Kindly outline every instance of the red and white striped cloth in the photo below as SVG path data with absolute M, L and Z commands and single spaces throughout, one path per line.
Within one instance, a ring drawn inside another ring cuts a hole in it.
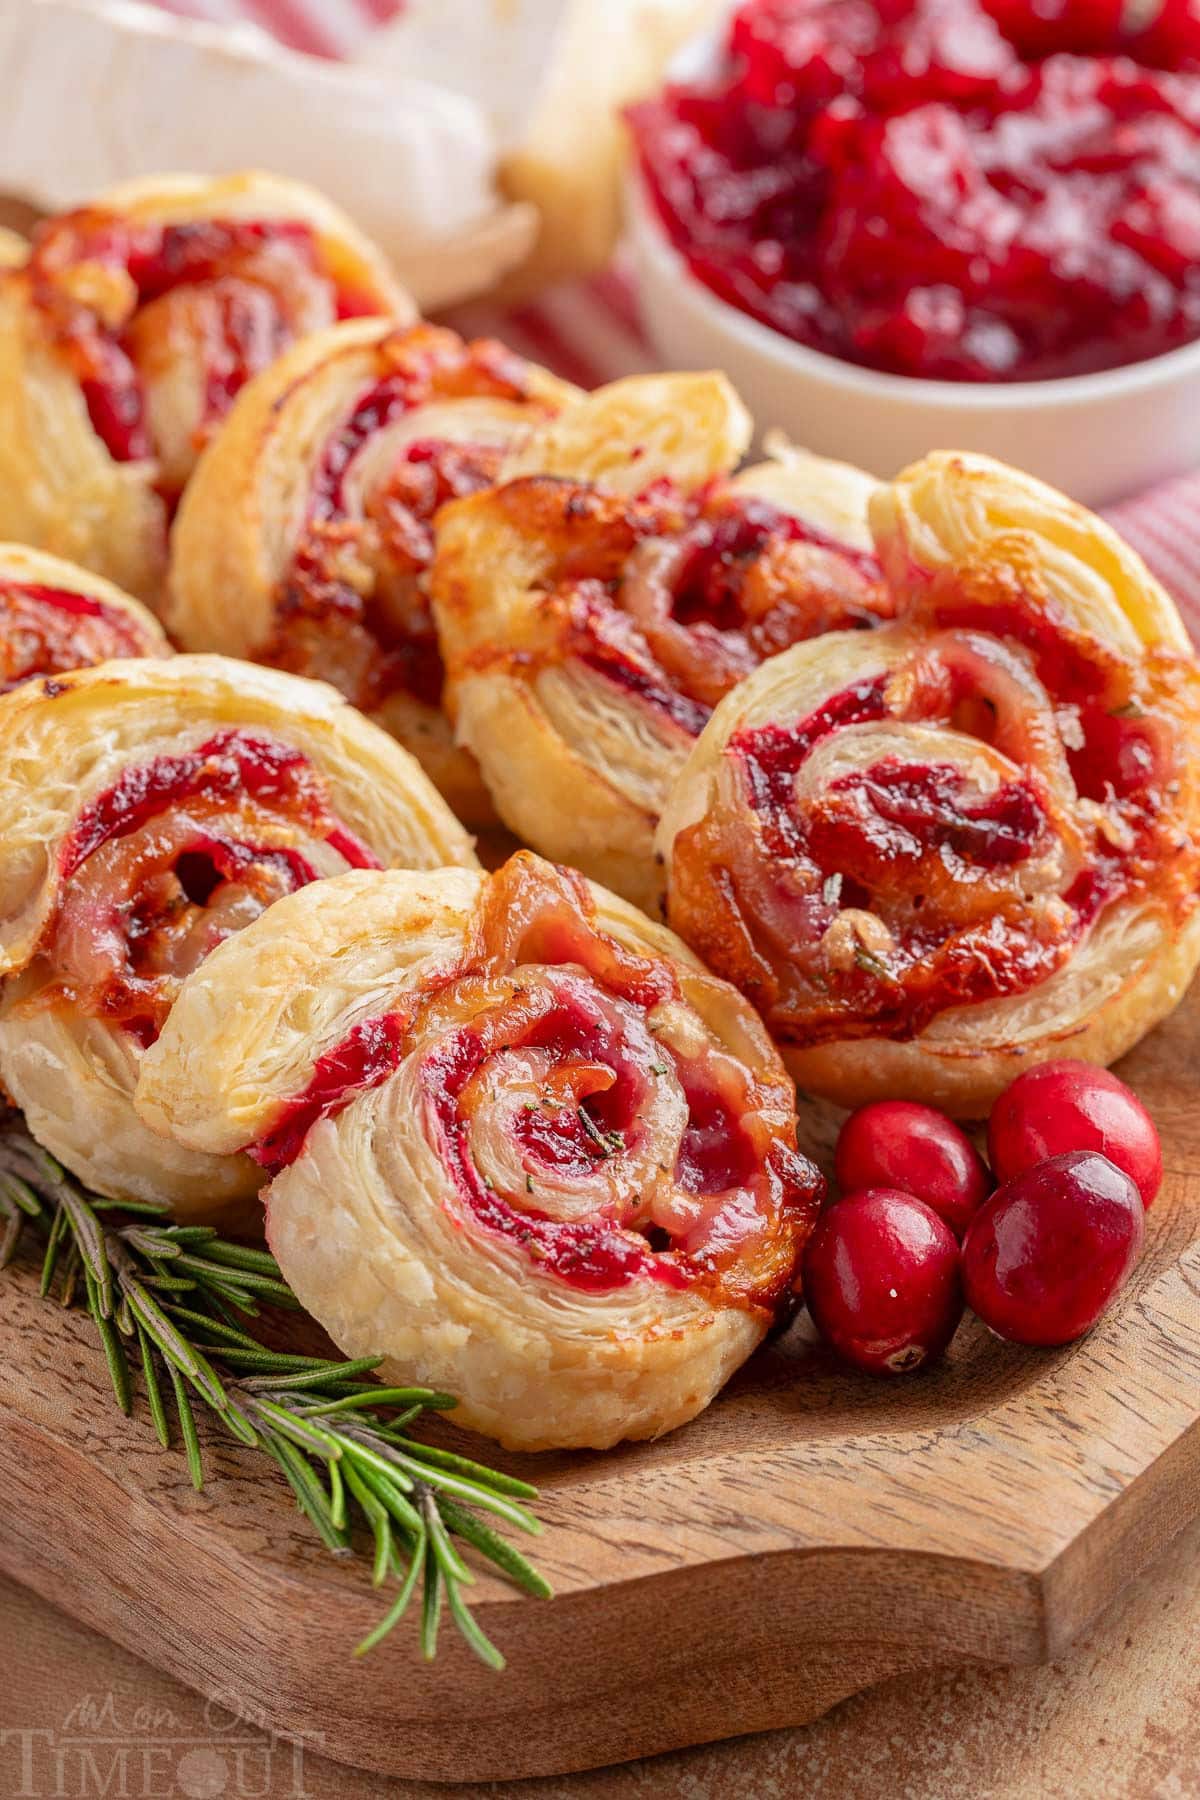
M 480 304 L 458 309 L 451 322 L 470 335 L 500 335 L 517 351 L 584 387 L 652 368 L 656 362 L 638 324 L 635 295 L 629 278 L 619 266 L 592 281 L 556 288 L 539 297 L 537 304 L 506 311 Z M 359 50 L 372 31 L 399 12 L 405 0 L 155 0 L 168 11 L 216 22 L 249 21 L 267 30 L 294 49 L 335 59 Z M 1108 516 L 1174 594 L 1194 636 L 1200 641 L 1200 476 L 1199 472 L 1141 494 L 1109 510 Z

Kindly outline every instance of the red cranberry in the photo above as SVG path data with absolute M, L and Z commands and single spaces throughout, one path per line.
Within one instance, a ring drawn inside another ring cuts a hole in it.
M 1048 1158 L 1073 1150 L 1098 1151 L 1132 1178 L 1148 1208 L 1160 1188 L 1163 1172 L 1161 1146 L 1152 1119 L 1136 1095 L 1112 1073 L 1081 1061 L 1064 1059 L 1037 1066 L 1019 1077 L 996 1102 L 989 1125 L 989 1150 L 997 1181 L 1003 1182 Z
M 985 382 L 1078 374 L 1140 360 L 1197 338 L 1195 129 L 1199 24 L 1191 0 L 745 0 L 729 9 L 721 66 L 632 109 L 631 121 L 642 168 L 665 228 L 696 277 L 725 300 L 802 343 L 854 362 L 907 375 Z M 887 252 L 881 256 L 880 222 L 887 220 Z
M 1144 1235 L 1144 1209 L 1134 1181 L 1105 1157 L 1086 1149 L 1054 1157 L 1006 1182 L 981 1209 L 968 1230 L 961 1254 L 966 1301 L 989 1327 L 1001 1337 L 1021 1344 L 1051 1346 L 1073 1341 L 1095 1325 L 1122 1286 L 1140 1254 Z
M 844 1359 L 871 1373 L 894 1374 L 913 1370 L 940 1355 L 952 1337 L 963 1311 L 958 1246 L 951 1230 L 932 1208 L 910 1195 L 890 1188 L 873 1188 L 848 1196 L 823 1213 L 807 1246 L 802 1267 L 803 1294 L 819 1332 Z
M 934 1209 L 959 1239 L 992 1187 L 987 1170 L 966 1134 L 946 1116 L 930 1106 L 904 1101 L 881 1101 L 861 1107 L 845 1122 L 837 1143 L 835 1166 L 838 1185 L 844 1193 L 867 1187 L 891 1187 L 914 1196 Z

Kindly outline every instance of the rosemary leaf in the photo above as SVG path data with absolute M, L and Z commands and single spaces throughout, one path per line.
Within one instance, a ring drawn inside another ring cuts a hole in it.
M 183 1307 L 171 1302 L 166 1305 L 176 1323 L 198 1326 L 212 1334 L 219 1342 L 247 1348 L 261 1354 L 263 1349 L 249 1334 L 239 1328 L 192 1309 Z M 223 1357 L 225 1352 L 221 1349 L 220 1353 Z
M 339 1530 L 345 1532 L 347 1525 L 347 1510 L 344 1484 L 339 1465 L 340 1459 L 332 1459 L 328 1466 L 330 1486 L 329 1509 L 335 1525 Z
M 444 1470 L 419 1461 L 413 1456 L 401 1457 L 399 1467 L 433 1487 L 476 1506 L 495 1513 L 516 1527 L 532 1535 L 537 1535 L 542 1530 L 539 1522 L 523 1508 L 496 1492 Z
M 132 1412 L 132 1387 L 129 1368 L 123 1345 L 111 1319 L 103 1312 L 101 1292 L 85 1259 L 82 1265 L 86 1289 L 87 1305 L 100 1337 L 115 1397 L 122 1412 L 128 1417 Z
M 88 1202 L 94 1212 L 99 1215 L 115 1211 L 136 1217 L 159 1218 L 171 1210 L 166 1202 L 152 1201 L 134 1201 L 123 1199 L 110 1199 L 89 1193 Z
M 182 1438 L 193 1487 L 197 1491 L 202 1491 L 204 1484 L 204 1470 L 197 1428 L 189 1397 L 182 1376 L 174 1364 L 168 1359 L 167 1366 L 173 1389 Z
M 206 1260 L 249 1272 L 256 1272 L 269 1277 L 279 1286 L 286 1287 L 275 1258 L 268 1252 L 221 1239 L 215 1231 L 211 1231 L 205 1245 L 204 1255 Z M 289 1288 L 287 1297 L 293 1298 Z M 178 1239 L 178 1227 L 175 1234 Z
M 139 1325 L 136 1329 L 141 1351 L 143 1377 L 149 1409 L 158 1439 L 164 1450 L 170 1447 L 170 1431 L 154 1359 L 152 1341 L 145 1329 Z
M 147 1288 L 151 1288 L 162 1295 L 175 1295 L 192 1294 L 196 1292 L 197 1284 L 192 1280 L 173 1276 L 168 1273 L 165 1265 L 153 1264 L 142 1276 L 142 1280 Z
M 428 1504 L 424 1511 L 430 1541 L 434 1548 L 441 1568 L 448 1581 L 473 1585 L 475 1577 L 462 1558 L 446 1530 L 438 1504 Z
M 389 1471 L 382 1474 L 362 1458 L 361 1446 L 347 1445 L 346 1450 L 347 1460 L 385 1508 L 394 1522 L 401 1526 L 408 1542 L 425 1536 L 425 1528 L 421 1515 L 408 1499 L 406 1492 L 391 1477 L 397 1471 Z
M 238 1302 L 232 1305 L 214 1289 L 202 1287 L 199 1291 L 199 1297 L 229 1326 L 240 1326 L 247 1315 L 258 1316 L 258 1307 L 247 1301 Z
M 300 1507 L 318 1532 L 327 1548 L 336 1554 L 343 1554 L 349 1546 L 345 1533 L 338 1528 L 332 1516 L 325 1490 L 293 1444 L 279 1434 L 270 1434 L 264 1440 L 266 1446 L 279 1464 L 287 1478 Z
M 379 1588 L 386 1578 L 392 1562 L 392 1537 L 390 1516 L 356 1470 L 349 1459 L 345 1459 L 344 1479 L 347 1487 L 362 1511 L 373 1533 L 374 1547 L 372 1585 Z
M 372 1575 L 372 1585 L 378 1587 L 382 1585 L 392 1561 L 394 1553 L 390 1516 L 385 1509 L 379 1508 L 378 1519 L 375 1529 L 375 1551 Z M 347 1479 L 351 1472 L 348 1465 Z
M 272 1388 L 284 1387 L 297 1390 L 324 1385 L 335 1372 L 339 1380 L 344 1382 L 362 1373 L 368 1373 L 379 1365 L 381 1358 L 363 1358 L 353 1362 L 339 1363 L 323 1359 L 309 1359 L 292 1356 L 277 1359 L 288 1364 L 309 1364 L 307 1368 L 295 1373 L 284 1370 L 277 1375 L 248 1378 L 244 1384 L 248 1389 L 266 1391 Z M 355 1383 L 356 1392 L 359 1384 Z
M 403 1617 L 410 1603 L 417 1583 L 425 1568 L 425 1547 L 423 1539 L 412 1556 L 393 1605 L 368 1635 L 355 1648 L 354 1655 L 359 1658 L 372 1650 L 390 1633 Z
M 421 1414 L 425 1409 L 420 1403 L 414 1403 L 390 1417 L 385 1425 L 381 1423 L 376 1427 L 380 1435 L 386 1438 L 390 1441 L 394 1441 L 398 1433 Z M 332 1393 L 332 1383 L 326 1391 Z
M 442 1604 L 443 1576 L 436 1554 L 431 1544 L 427 1544 L 424 1553 L 424 1582 L 420 1637 L 421 1654 L 426 1663 L 436 1659 L 438 1632 Z
M 64 1178 L 58 1184 L 59 1209 L 65 1214 L 85 1269 L 96 1289 L 96 1300 L 101 1315 L 106 1319 L 111 1316 L 113 1305 L 113 1274 L 103 1230 L 96 1215 L 78 1190 Z
M 133 1315 L 152 1337 L 157 1347 L 171 1366 L 189 1379 L 207 1404 L 218 1412 L 227 1408 L 227 1397 L 219 1379 L 204 1355 L 196 1346 L 189 1345 L 172 1324 L 168 1316 L 137 1279 L 128 1275 L 122 1277 L 122 1285 Z
M 304 1409 L 306 1415 L 330 1414 L 345 1411 L 370 1409 L 415 1403 L 418 1410 L 443 1410 L 456 1404 L 453 1397 L 425 1389 L 403 1388 L 386 1388 L 365 1383 L 358 1392 L 336 1399 L 313 1402 Z
M 165 1233 L 134 1226 L 122 1228 L 120 1234 L 122 1241 L 154 1262 L 172 1259 L 182 1255 L 182 1247 L 176 1246 Z
M 459 1583 L 447 1572 L 445 1578 L 446 1599 L 452 1616 L 462 1636 L 481 1661 L 497 1672 L 502 1672 L 506 1665 L 503 1655 L 483 1631 L 459 1592 Z
M 44 1210 L 42 1202 L 34 1189 L 21 1176 L 8 1172 L 0 1174 L 0 1190 L 15 1207 L 29 1217 L 35 1219 L 43 1216 Z
M 226 1409 L 218 1414 L 228 1430 L 241 1442 L 248 1447 L 257 1447 L 261 1441 L 260 1434 L 237 1404 L 231 1403 Z
M 45 1299 L 50 1293 L 63 1239 L 68 1229 L 67 1215 L 60 1209 L 55 1211 L 45 1248 L 40 1279 L 40 1296 Z
M 0 1201 L 0 1216 L 4 1221 L 0 1234 L 0 1270 L 8 1266 L 14 1255 L 24 1228 L 24 1216 L 16 1206 L 4 1199 Z
M 257 1370 L 260 1375 L 289 1375 L 287 1382 L 272 1382 L 272 1385 L 293 1385 L 290 1376 L 293 1371 L 298 1374 L 314 1373 L 317 1369 L 331 1376 L 337 1366 L 327 1360 L 277 1352 L 262 1346 L 253 1349 L 232 1344 L 212 1353 L 231 1365 Z
M 552 1594 L 551 1586 L 517 1549 L 466 1509 L 444 1497 L 439 1505 L 442 1519 L 447 1528 L 462 1538 L 500 1569 L 503 1574 L 531 1595 L 548 1599 Z
M 61 1308 L 65 1310 L 73 1306 L 77 1297 L 82 1265 L 77 1248 L 72 1240 L 65 1254 L 60 1259 L 58 1268 L 59 1278 L 59 1303 Z
M 175 1266 L 195 1275 L 219 1291 L 223 1288 L 236 1295 L 248 1292 L 269 1297 L 274 1303 L 293 1309 L 297 1304 L 294 1297 L 278 1276 L 271 1276 L 246 1268 L 230 1268 L 223 1264 L 184 1251 L 176 1255 Z
M 404 1437 L 398 1437 L 393 1440 L 398 1446 L 424 1463 L 458 1474 L 482 1485 L 494 1492 L 525 1499 L 536 1499 L 537 1489 L 530 1484 L 447 1450 Z
M 475 1578 L 455 1538 L 529 1594 L 546 1595 L 549 1586 L 514 1547 L 475 1514 L 494 1513 L 525 1532 L 541 1529 L 518 1501 L 536 1497 L 529 1485 L 456 1453 L 422 1443 L 404 1430 L 422 1413 L 452 1409 L 455 1397 L 422 1387 L 386 1387 L 370 1379 L 382 1359 L 308 1356 L 273 1350 L 244 1326 L 264 1305 L 299 1308 L 269 1253 L 225 1240 L 212 1226 L 175 1226 L 156 1202 L 129 1204 L 89 1195 L 11 1119 L 0 1121 L 0 1267 L 12 1255 L 25 1222 L 44 1240 L 40 1288 L 69 1306 L 80 1290 L 100 1339 L 117 1402 L 127 1414 L 134 1398 L 129 1356 L 135 1343 L 148 1410 L 159 1443 L 168 1448 L 173 1440 L 160 1369 L 168 1371 L 191 1482 L 199 1490 L 205 1479 L 193 1395 L 209 1408 L 232 1437 L 276 1463 L 303 1514 L 332 1553 L 350 1555 L 356 1527 L 364 1522 L 372 1537 L 371 1580 L 377 1589 L 393 1577 L 399 1586 L 388 1612 L 355 1650 L 361 1656 L 394 1629 L 421 1588 L 420 1649 L 427 1660 L 436 1654 L 441 1614 L 447 1608 L 466 1643 L 491 1669 L 503 1668 L 503 1658 L 474 1618 L 462 1590 Z
M 270 1429 L 288 1438 L 299 1447 L 328 1461 L 335 1461 L 342 1455 L 342 1448 L 335 1438 L 291 1414 L 286 1408 L 259 1394 L 250 1403 L 250 1411 L 264 1420 Z

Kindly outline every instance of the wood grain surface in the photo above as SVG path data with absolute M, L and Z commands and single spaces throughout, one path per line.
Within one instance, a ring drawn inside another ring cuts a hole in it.
M 844 1696 L 897 1672 L 962 1664 L 1023 1664 L 1056 1657 L 1200 1509 L 1200 1119 L 1194 1097 L 1200 1038 L 1198 995 L 1122 1066 L 1152 1107 L 1164 1137 L 1169 1179 L 1150 1216 L 1146 1255 L 1119 1305 L 1083 1344 L 1049 1354 L 1000 1345 L 971 1321 L 938 1371 L 888 1385 L 836 1369 L 800 1324 L 757 1356 L 702 1419 L 668 1439 L 604 1454 L 503 1459 L 540 1482 L 546 1532 L 536 1556 L 557 1590 L 553 1602 L 531 1602 L 488 1580 L 480 1586 L 480 1620 L 510 1658 L 506 1674 L 491 1675 L 447 1632 L 437 1665 L 422 1667 L 404 1628 L 370 1658 L 351 1664 L 347 1652 L 379 1614 L 360 1565 L 331 1562 L 257 1456 L 209 1437 L 207 1491 L 191 1492 L 177 1451 L 161 1452 L 143 1415 L 124 1422 L 108 1401 L 103 1361 L 86 1321 L 39 1302 L 31 1269 L 0 1283 L 0 1569 L 203 1693 L 239 1692 L 276 1731 L 320 1735 L 326 1755 L 386 1774 L 445 1781 L 555 1774 L 815 1717 Z M 827 1146 L 832 1122 L 813 1111 L 807 1123 Z

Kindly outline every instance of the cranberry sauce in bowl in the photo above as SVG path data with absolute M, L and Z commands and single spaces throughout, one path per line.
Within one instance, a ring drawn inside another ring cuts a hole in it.
M 865 0 L 747 0 L 735 10 L 709 70 L 633 110 L 632 123 L 646 192 L 663 228 L 695 277 L 720 298 L 808 348 L 890 374 L 963 383 L 1025 382 L 1088 374 L 1142 361 L 1200 338 L 1200 23 L 1173 1 L 1150 8 L 1109 0 Z

